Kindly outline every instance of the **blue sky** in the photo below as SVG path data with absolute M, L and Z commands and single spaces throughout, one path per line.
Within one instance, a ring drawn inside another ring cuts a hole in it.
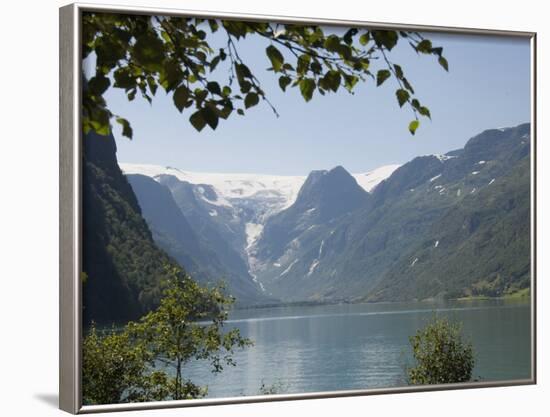
M 305 103 L 296 88 L 281 92 L 272 73 L 265 70 L 270 65 L 264 51 L 267 44 L 264 40 L 251 38 L 241 42 L 238 47 L 241 56 L 262 82 L 263 88 L 281 115 L 278 119 L 265 103 L 248 111 L 245 117 L 235 115 L 220 123 L 215 132 L 206 127 L 200 134 L 188 123 L 189 113 L 180 114 L 173 105 L 171 98 L 159 89 L 152 105 L 138 98 L 130 104 L 120 90 L 111 88 L 105 95 L 112 112 L 128 117 L 134 130 L 134 138 L 131 142 L 115 130 L 119 161 L 174 166 L 185 170 L 215 172 L 242 172 L 287 175 L 304 175 L 315 169 L 329 169 L 340 164 L 351 172 L 363 172 L 385 164 L 404 163 L 418 155 L 446 152 L 463 146 L 469 138 L 486 129 L 516 125 L 530 120 L 530 48 L 528 39 L 463 35 L 426 34 L 436 45 L 443 46 L 450 68 L 447 74 L 432 57 L 417 55 L 406 42 L 401 42 L 392 53 L 394 61 L 402 65 L 420 100 L 430 108 L 433 120 L 423 119 L 415 137 L 406 130 L 413 113 L 398 107 L 394 93 L 396 86 L 391 79 L 377 89 L 372 81 L 358 85 L 353 96 L 342 89 L 336 94 L 321 96 L 316 92 L 312 101 Z

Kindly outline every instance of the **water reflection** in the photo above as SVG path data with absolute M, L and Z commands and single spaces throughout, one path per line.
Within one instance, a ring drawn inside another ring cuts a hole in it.
M 209 386 L 209 397 L 223 397 L 259 394 L 260 385 L 278 384 L 283 393 L 311 392 L 398 386 L 405 384 L 405 365 L 411 361 L 408 337 L 422 327 L 435 311 L 463 323 L 463 333 L 473 341 L 476 359 L 474 377 L 483 380 L 521 379 L 530 377 L 530 303 L 524 302 L 497 300 L 455 302 L 366 304 L 282 307 L 233 311 L 227 326 L 239 328 L 243 335 L 252 339 L 256 345 L 234 355 L 238 366 L 226 368 L 221 374 L 212 374 L 205 363 L 195 362 L 186 367 L 187 377 L 197 383 Z

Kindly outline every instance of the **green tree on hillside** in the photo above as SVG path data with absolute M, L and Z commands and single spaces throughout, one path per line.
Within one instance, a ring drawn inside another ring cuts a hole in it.
M 130 322 L 119 332 L 113 330 L 102 336 L 93 326 L 83 343 L 83 401 L 89 404 L 190 399 L 205 396 L 208 387 L 202 387 L 185 378 L 184 365 L 192 359 L 208 360 L 214 373 L 221 372 L 226 365 L 236 365 L 233 356 L 235 349 L 251 345 L 251 341 L 241 336 L 238 329 L 224 331 L 223 326 L 227 318 L 227 309 L 235 300 L 223 294 L 223 287 L 208 288 L 200 286 L 179 268 L 167 265 L 169 279 L 165 282 L 162 298 L 159 307 L 145 315 L 138 322 Z
M 470 381 L 474 364 L 474 356 L 472 344 L 464 340 L 461 331 L 461 326 L 457 323 L 452 323 L 446 319 L 434 316 L 430 322 L 416 333 L 410 340 L 416 365 L 407 371 L 408 380 L 410 384 L 418 385 L 456 383 Z
M 435 57 L 444 70 L 448 70 L 448 64 L 443 54 L 443 48 L 434 46 L 430 40 L 416 32 L 359 28 L 351 28 L 341 35 L 317 25 L 307 25 L 161 16 L 131 15 L 88 12 L 83 14 L 82 37 L 83 59 L 94 53 L 96 60 L 95 72 L 88 81 L 83 96 L 83 132 L 94 131 L 105 136 L 110 133 L 112 119 L 122 125 L 123 135 L 132 138 L 132 128 L 125 118 L 111 113 L 103 96 L 110 86 L 125 90 L 128 100 L 134 100 L 137 94 L 150 103 L 159 87 L 172 96 L 174 104 L 180 112 L 188 114 L 190 123 L 200 132 L 206 125 L 213 129 L 222 121 L 234 114 L 244 115 L 246 110 L 257 105 L 261 100 L 277 112 L 253 71 L 239 55 L 239 41 L 252 36 L 264 38 L 269 44 L 264 51 L 269 71 L 277 78 L 281 91 L 288 91 L 289 87 L 297 87 L 305 101 L 311 100 L 316 92 L 321 95 L 335 93 L 342 88 L 352 93 L 359 82 L 371 80 L 378 87 L 392 77 L 396 83 L 395 97 L 400 107 L 410 107 L 414 117 L 409 126 L 409 131 L 414 134 L 419 125 L 419 116 L 430 117 L 430 110 L 419 102 L 413 87 L 401 66 L 393 61 L 393 51 L 398 42 L 407 42 L 417 53 Z M 224 42 L 221 47 L 213 47 L 213 34 Z
M 114 329 L 101 333 L 93 324 L 83 340 L 82 349 L 83 356 L 82 371 L 83 399 L 84 404 L 106 404 L 119 402 L 123 395 L 132 396 L 135 389 L 142 384 L 147 365 L 151 358 L 143 345 L 132 340 L 128 332 L 118 332 Z

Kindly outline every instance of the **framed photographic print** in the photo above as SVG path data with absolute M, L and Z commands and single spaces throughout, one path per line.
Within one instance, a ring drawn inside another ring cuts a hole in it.
M 535 184 L 536 178 L 535 33 L 222 13 L 74 4 L 60 8 L 60 408 L 72 413 L 127 410 L 529 384 L 536 382 L 535 341 Z

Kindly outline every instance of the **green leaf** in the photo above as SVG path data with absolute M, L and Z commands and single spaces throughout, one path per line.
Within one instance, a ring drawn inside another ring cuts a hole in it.
M 199 104 L 203 102 L 206 98 L 208 95 L 208 91 L 203 89 L 197 88 L 194 90 L 195 100 L 195 101 Z
M 423 40 L 417 44 L 416 49 L 419 52 L 427 54 L 427 53 L 431 53 L 432 49 L 432 44 L 430 40 L 426 39 Z
M 245 80 L 239 80 L 240 90 L 243 93 L 248 93 L 252 87 L 252 83 L 249 82 Z
M 113 74 L 115 82 L 114 85 L 116 87 L 125 89 L 129 89 L 136 86 L 136 79 L 131 75 L 128 67 L 121 67 L 114 71 L 114 74 Z
M 252 92 L 247 94 L 244 101 L 245 105 L 246 110 L 247 109 L 256 105 L 259 103 L 259 98 L 258 94 Z
M 208 23 L 210 27 L 211 32 L 214 33 L 218 30 L 219 26 L 216 20 L 212 19 L 210 19 L 209 18 Z
M 93 128 L 96 133 L 102 136 L 106 136 L 110 134 L 111 133 L 111 129 L 109 123 L 97 122 L 95 120 L 91 120 L 91 124 Z
M 126 138 L 132 139 L 133 133 L 133 131 L 128 120 L 117 116 L 116 120 L 122 127 L 122 132 L 123 136 L 128 137 Z
M 152 94 L 155 95 L 158 87 L 156 80 L 152 76 L 148 76 L 147 79 L 147 83 Z
M 275 46 L 271 45 L 266 48 L 266 53 L 271 62 L 274 71 L 276 72 L 280 72 L 282 68 L 284 62 L 284 58 L 280 51 L 275 47 Z
M 410 96 L 408 91 L 404 89 L 398 89 L 396 92 L 397 99 L 400 107 L 404 107 L 402 106 L 406 103 Z
M 226 105 L 221 109 L 219 111 L 219 117 L 224 118 L 222 119 L 227 119 L 233 110 L 233 107 L 231 101 L 229 101 L 227 105 Z
M 159 74 L 159 83 L 167 92 L 175 89 L 179 85 L 180 85 L 183 78 L 184 74 L 179 64 L 176 60 L 169 60 L 163 64 L 162 69 Z
M 206 37 L 206 32 L 202 30 L 199 30 L 196 35 L 197 35 L 197 36 L 200 40 L 204 40 Z
M 132 51 L 133 56 L 137 62 L 150 71 L 157 71 L 161 70 L 161 65 L 164 60 L 164 42 L 153 32 L 147 32 L 143 35 L 138 37 Z
M 343 38 L 344 42 L 348 45 L 351 45 L 353 41 L 353 36 L 355 36 L 358 32 L 359 31 L 355 28 L 351 28 L 344 34 Z
M 109 135 L 111 132 L 110 121 L 111 115 L 110 111 L 103 108 L 97 108 L 91 113 L 90 122 L 91 126 L 96 133 L 103 136 Z
M 365 46 L 370 40 L 370 32 L 366 31 L 363 35 L 360 36 L 359 41 L 361 45 Z
M 406 89 L 407 89 L 413 94 L 414 94 L 414 90 L 412 86 L 409 82 L 404 76 L 402 79 L 402 81 L 403 83 Z
M 212 81 L 207 83 L 207 89 L 213 94 L 222 95 L 221 89 L 218 83 L 214 81 Z
M 223 20 L 222 23 L 227 32 L 233 35 L 238 39 L 242 38 L 240 37 L 245 37 L 247 32 L 247 24 L 244 22 L 237 21 L 231 20 Z
M 210 69 L 210 72 L 213 72 L 219 63 L 221 59 L 222 58 L 218 55 L 219 56 L 214 57 L 211 61 L 209 65 Z
M 176 107 L 179 111 L 181 113 L 185 107 L 186 107 L 189 100 L 189 90 L 184 86 L 180 86 L 174 91 L 173 98 L 174 103 Z
M 226 97 L 228 97 L 231 93 L 232 91 L 230 87 L 228 86 L 224 86 L 222 90 L 222 95 Z
M 397 64 L 395 64 L 393 65 L 395 72 L 395 73 L 398 79 L 402 79 L 404 75 L 403 71 L 401 66 Z
M 300 91 L 302 95 L 306 102 L 310 101 L 313 95 L 316 85 L 314 80 L 309 78 L 305 78 L 299 81 L 299 85 Z
M 351 92 L 356 84 L 359 80 L 360 79 L 356 76 L 352 75 L 344 74 L 345 86 L 347 90 Z
M 216 129 L 217 125 L 218 125 L 219 117 L 214 108 L 213 109 L 210 105 L 206 105 L 205 107 L 201 109 L 202 116 L 203 118 L 210 127 L 214 130 Z
M 339 55 L 346 60 L 350 60 L 352 57 L 353 52 L 351 47 L 347 45 L 343 44 L 342 43 L 338 49 L 338 51 Z
M 339 48 L 340 44 L 340 40 L 338 36 L 334 35 L 331 35 L 325 39 L 324 46 L 328 51 L 333 52 L 337 52 Z
M 427 107 L 423 106 L 421 106 L 418 110 L 420 114 L 427 117 L 431 119 L 431 115 L 429 109 Z
M 306 73 L 309 67 L 309 64 L 311 60 L 311 56 L 308 54 L 302 54 L 298 59 L 296 72 L 300 75 L 302 75 Z
M 446 59 L 442 56 L 440 56 L 438 60 L 439 64 L 447 71 L 449 71 L 448 67 L 448 63 Z
M 287 76 L 281 76 L 279 79 L 279 85 L 283 92 L 286 91 L 286 87 L 291 83 L 291 78 Z
M 322 66 L 320 62 L 314 59 L 310 66 L 311 71 L 316 74 L 320 74 L 322 70 Z
M 337 92 L 341 82 L 341 75 L 339 71 L 335 70 L 331 70 L 326 73 L 322 80 L 321 79 L 322 83 L 321 85 L 325 88 L 332 90 L 333 92 Z
M 372 32 L 376 45 L 379 47 L 384 47 L 389 50 L 393 49 L 393 48 L 397 43 L 398 39 L 398 35 L 396 31 L 381 30 L 377 30 Z
M 112 37 L 109 36 L 105 37 L 96 38 L 94 44 L 94 51 L 97 57 L 96 64 L 96 68 L 101 68 L 104 74 L 110 73 L 108 72 L 117 65 L 118 61 L 126 57 L 128 47 L 127 42 L 117 40 L 115 36 Z
M 94 95 L 98 95 L 99 96 L 103 94 L 107 90 L 110 85 L 110 79 L 106 77 L 102 74 L 98 74 L 91 78 L 88 82 L 88 88 L 90 92 Z
M 238 110 L 237 108 L 237 113 L 242 116 L 244 116 L 244 112 L 243 110 L 239 108 Z
M 206 125 L 206 121 L 203 116 L 202 111 L 198 110 L 190 116 L 189 120 L 192 125 L 196 130 L 200 132 L 205 126 Z
M 419 126 L 419 122 L 418 120 L 414 120 L 410 122 L 409 126 L 409 130 L 412 135 L 414 135 L 416 131 Z
M 235 64 L 235 68 L 237 75 L 239 79 L 247 78 L 251 78 L 253 76 L 252 75 L 249 68 L 244 64 L 238 63 Z
M 379 86 L 383 84 L 391 75 L 390 71 L 386 69 L 382 69 L 384 70 L 379 70 L 377 73 L 377 86 Z

